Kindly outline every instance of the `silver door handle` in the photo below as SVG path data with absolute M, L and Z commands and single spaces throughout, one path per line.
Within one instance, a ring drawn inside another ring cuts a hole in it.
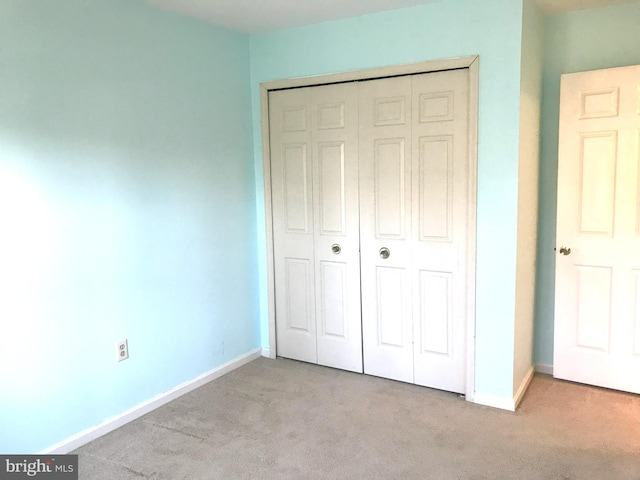
M 337 255 L 341 253 L 341 249 L 340 245 L 336 243 L 331 246 L 331 251 L 335 254 Z
M 382 259 L 388 259 L 390 255 L 390 250 L 386 247 L 384 247 L 380 249 L 379 254 Z

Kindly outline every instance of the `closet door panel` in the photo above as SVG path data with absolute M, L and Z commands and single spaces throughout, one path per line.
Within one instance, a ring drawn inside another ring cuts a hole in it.
M 365 373 L 413 383 L 412 313 L 411 306 L 410 246 L 408 240 L 411 234 L 411 177 L 412 173 L 411 150 L 411 81 L 409 76 L 360 83 L 360 228 L 361 234 L 363 351 Z
M 276 330 L 277 352 L 279 356 L 317 363 L 316 334 L 316 291 L 314 243 L 313 174 L 313 160 L 312 156 L 310 88 L 270 92 L 269 97 L 273 227 L 276 304 Z
M 456 70 L 271 92 L 269 97 L 276 312 L 277 355 L 285 357 L 461 393 L 466 390 L 466 325 L 468 272 L 466 254 L 469 248 L 469 208 L 476 200 L 469 197 L 469 151 L 468 144 L 469 70 Z
M 312 119 L 312 142 L 314 173 L 314 248 L 316 253 L 315 276 L 318 286 L 316 290 L 316 317 L 318 321 L 317 342 L 318 364 L 362 373 L 362 350 L 358 202 L 358 93 L 356 84 L 349 83 L 315 87 L 311 91 Z
M 413 107 L 413 189 L 412 242 L 413 314 L 415 383 L 435 388 L 464 393 L 466 385 L 466 307 L 467 269 L 466 260 L 468 221 L 468 118 L 468 69 L 416 75 L 412 77 Z

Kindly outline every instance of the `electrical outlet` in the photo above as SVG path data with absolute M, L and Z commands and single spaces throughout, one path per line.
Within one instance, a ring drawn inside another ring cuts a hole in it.
M 120 361 L 125 360 L 129 358 L 128 345 L 127 339 L 124 339 L 116 344 L 116 347 L 117 361 Z

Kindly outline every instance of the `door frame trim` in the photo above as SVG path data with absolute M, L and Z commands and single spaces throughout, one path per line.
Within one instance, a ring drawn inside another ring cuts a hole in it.
M 468 231 L 467 270 L 468 285 L 466 303 L 467 307 L 466 342 L 466 400 L 473 402 L 475 394 L 475 308 L 476 248 L 477 174 L 479 56 L 463 57 L 337 73 L 272 81 L 260 83 L 261 128 L 263 167 L 265 226 L 266 236 L 266 258 L 269 348 L 269 358 L 276 358 L 275 295 L 274 248 L 273 242 L 271 174 L 268 93 L 272 90 L 300 87 L 315 86 L 333 83 L 367 80 L 380 78 L 466 68 L 469 68 L 469 116 L 468 135 L 469 175 L 468 192 L 469 196 L 468 215 L 468 225 L 472 227 Z

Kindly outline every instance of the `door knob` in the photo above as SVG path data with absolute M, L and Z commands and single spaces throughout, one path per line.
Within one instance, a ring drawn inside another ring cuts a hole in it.
M 336 243 L 331 246 L 331 251 L 335 254 L 337 255 L 341 253 L 341 249 L 340 245 Z
M 388 248 L 384 247 L 382 248 L 381 248 L 379 252 L 380 256 L 382 259 L 386 259 L 389 258 L 390 254 L 390 250 Z
M 570 254 L 571 252 L 571 248 L 568 246 L 564 246 L 560 247 L 559 253 L 566 256 Z

